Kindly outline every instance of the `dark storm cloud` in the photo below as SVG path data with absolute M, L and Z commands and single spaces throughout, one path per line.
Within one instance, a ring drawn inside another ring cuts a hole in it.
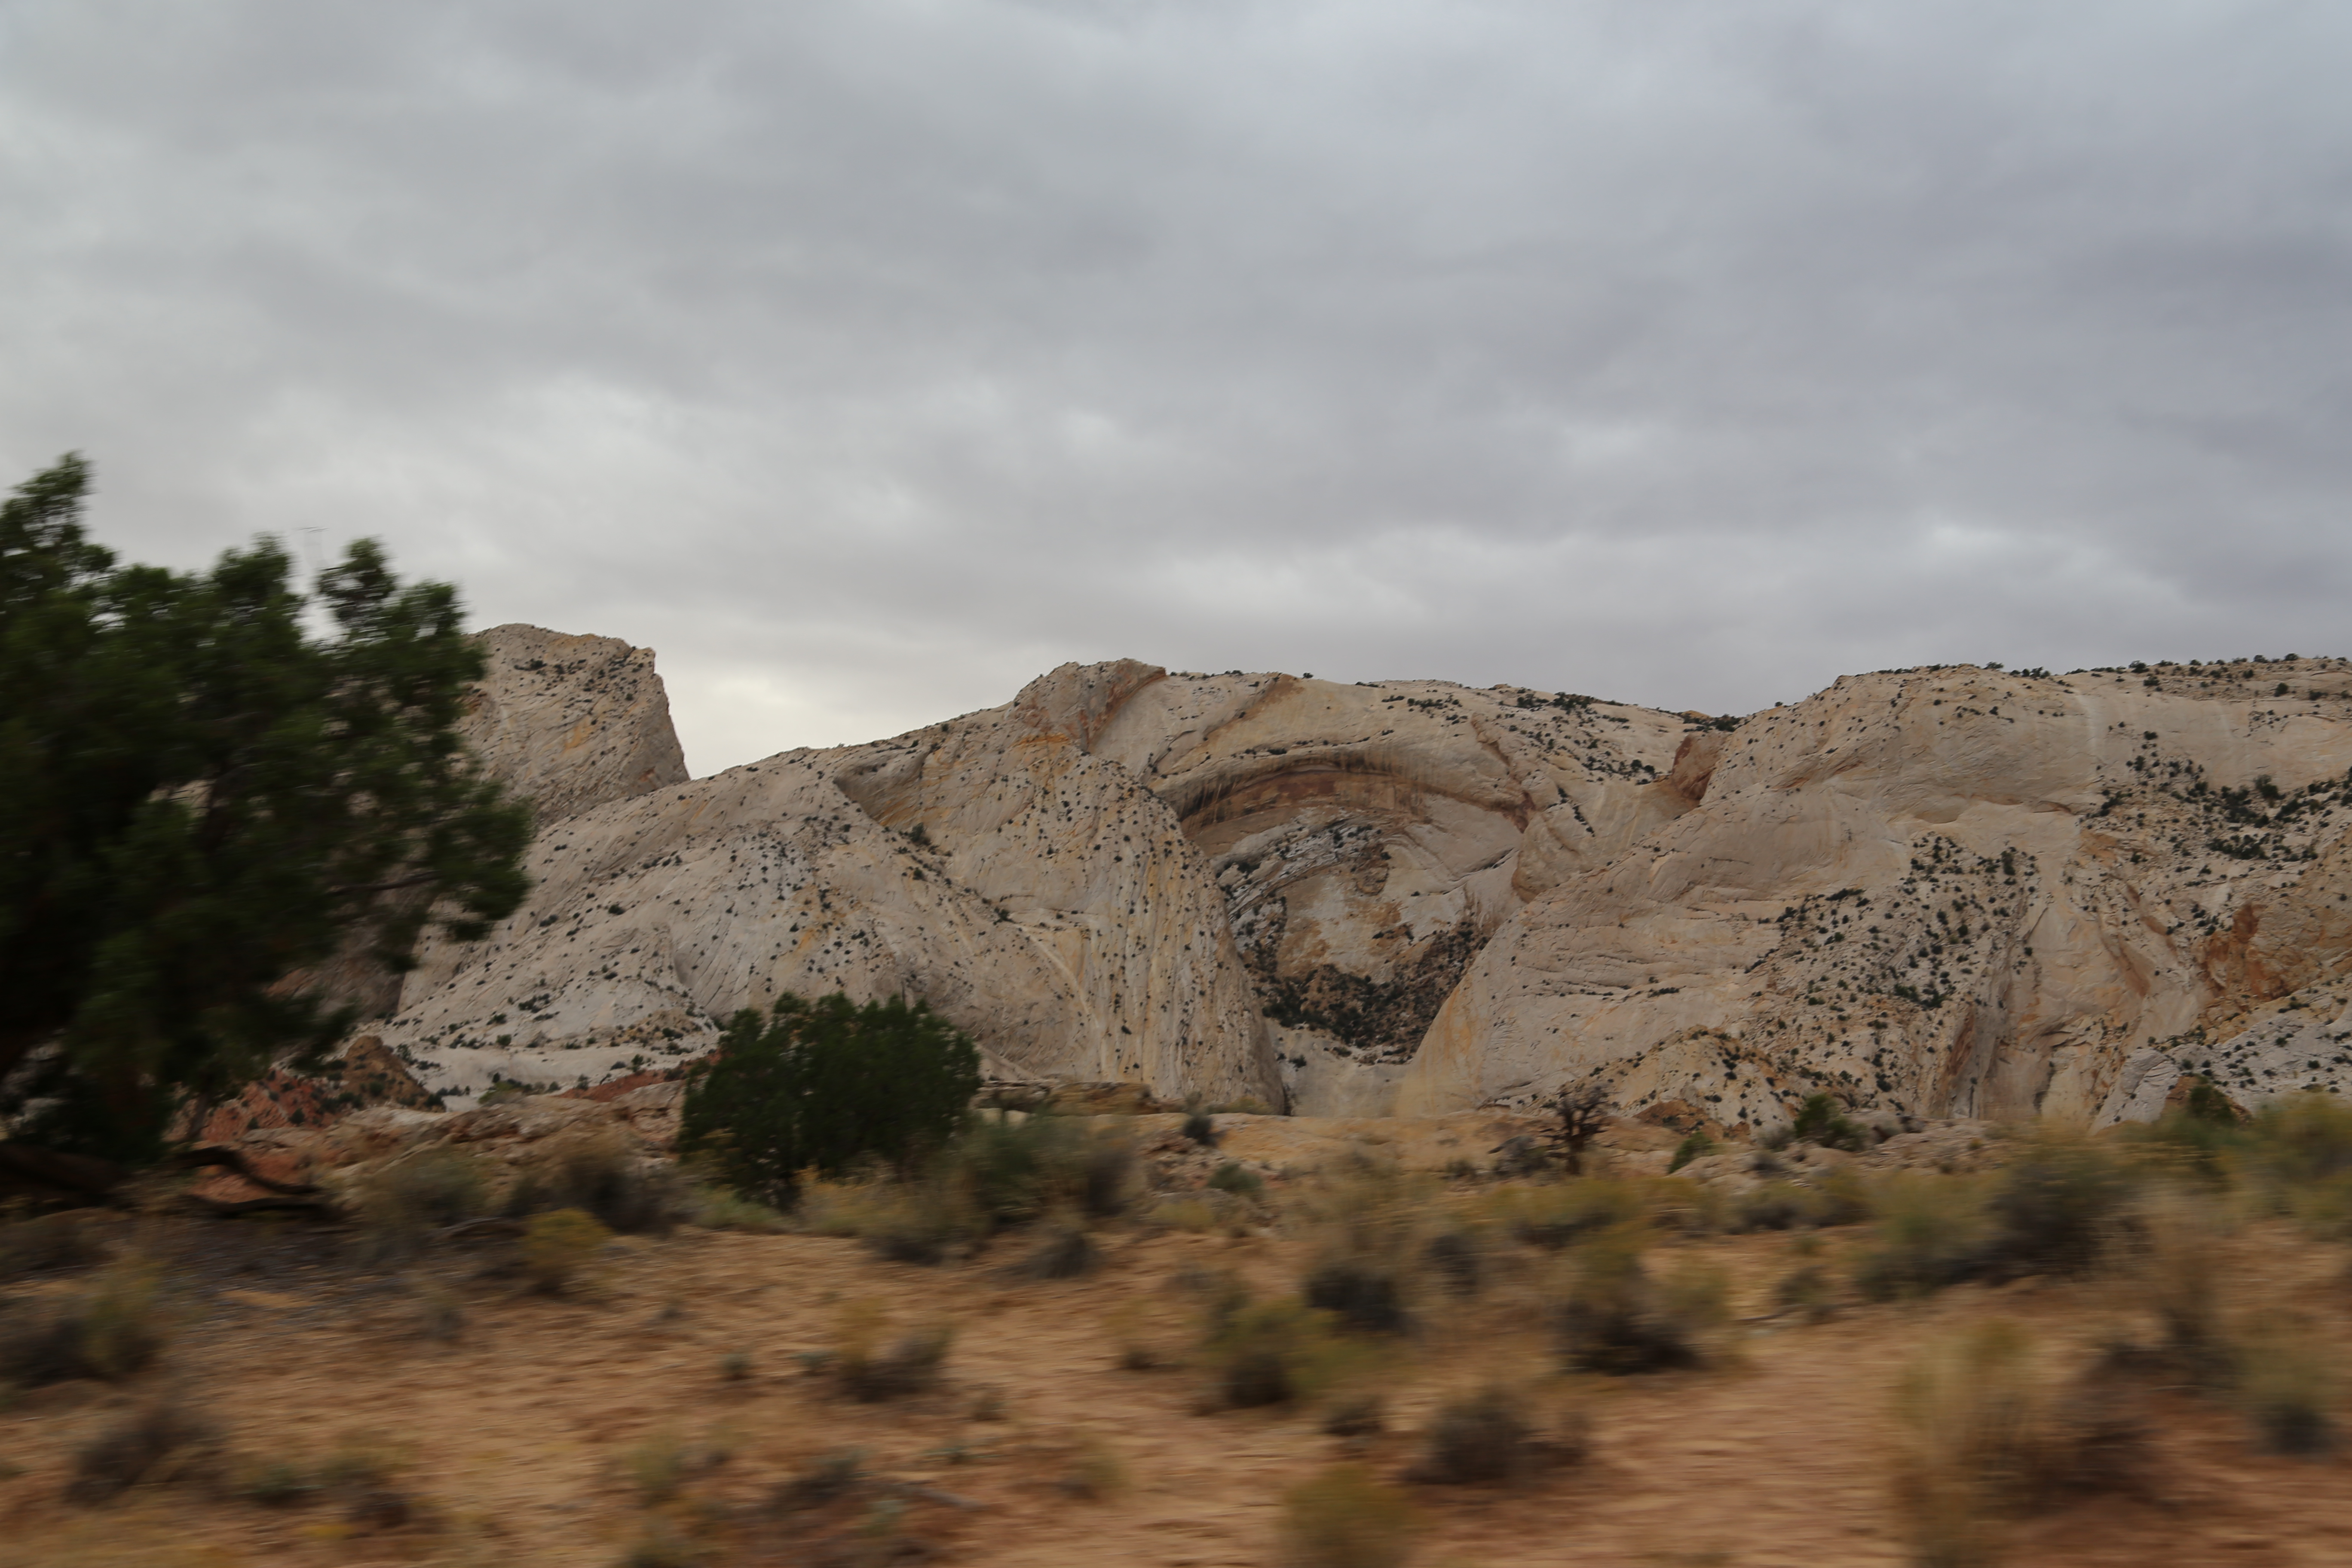
M 100 464 L 100 531 L 137 555 L 192 563 L 257 530 L 386 536 L 404 567 L 457 579 L 480 620 L 525 619 L 656 645 L 698 772 L 795 743 L 859 739 L 986 702 L 1063 658 L 1517 681 L 1719 710 L 1795 698 L 1843 670 L 1960 658 L 2054 664 L 2260 651 L 2338 651 L 2352 551 L 2339 521 L 2352 492 L 2352 13 L 2316 4 L 1346 3 L 1342 4 L 375 5 L 0 1 L 0 458 L 19 474 L 72 446 Z

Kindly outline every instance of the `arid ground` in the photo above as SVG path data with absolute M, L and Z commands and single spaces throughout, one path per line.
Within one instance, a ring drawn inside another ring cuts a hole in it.
M 1314 1215 L 1348 1194 L 1304 1174 L 1221 1216 L 1119 1217 L 1096 1226 L 1097 1269 L 1073 1280 L 1023 1278 L 1024 1231 L 939 1266 L 887 1261 L 851 1237 L 701 1229 L 615 1239 L 562 1294 L 531 1291 L 511 1268 L 511 1241 L 455 1237 L 398 1268 L 362 1264 L 344 1231 L 298 1219 L 128 1218 L 110 1234 L 159 1279 L 170 1339 L 153 1366 L 124 1381 L 66 1380 L 16 1392 L 0 1415 L 0 1559 L 26 1564 L 875 1563 L 1253 1564 L 1282 1563 L 1285 1491 L 1338 1462 L 1355 1462 L 1409 1500 L 1412 1563 L 1885 1565 L 1919 1560 L 1897 1483 L 1912 1433 L 1896 1412 L 1906 1367 L 1982 1321 L 2013 1322 L 2051 1391 L 2116 1347 L 2158 1336 L 2143 1279 L 2124 1264 L 1867 1303 L 1844 1281 L 1871 1226 L 1655 1238 L 1653 1272 L 1717 1269 L 1729 1295 L 1702 1367 L 1620 1377 L 1563 1371 L 1557 1300 L 1577 1258 L 1485 1224 L 1480 1288 L 1465 1296 L 1421 1281 L 1403 1333 L 1338 1339 L 1337 1381 L 1310 1397 L 1255 1409 L 1217 1408 L 1198 1325 L 1236 1278 L 1262 1301 L 1293 1295 L 1331 1233 Z M 2129 1473 L 2089 1493 L 2045 1498 L 1999 1526 L 1986 1547 L 2015 1564 L 2343 1563 L 2352 1498 L 2344 1459 L 2267 1454 L 2237 1401 L 2157 1368 L 2131 1378 Z M 2327 1344 L 2342 1344 L 2352 1299 L 2344 1248 L 2278 1219 L 2249 1219 L 2216 1245 L 2225 1313 L 2293 1315 Z M 1518 1396 L 1540 1436 L 1583 1433 L 1583 1453 L 1490 1485 L 1413 1479 L 1438 1405 L 1489 1384 Z M 93 1438 L 167 1400 L 211 1433 L 110 1500 L 72 1501 L 78 1458 Z M 901 1331 L 947 1328 L 953 1342 L 933 1385 L 867 1403 L 844 1389 L 838 1351 L 860 1329 L 880 1345 Z M 1474 1221 L 1546 1184 L 1432 1177 L 1414 1201 Z M 1379 1395 L 1382 1430 L 1339 1437 L 1325 1431 L 1334 1407 Z M 19 1279 L 19 1305 L 87 1288 L 88 1268 Z M 1819 1310 L 1780 1308 L 1784 1279 L 1811 1267 L 1828 1286 Z

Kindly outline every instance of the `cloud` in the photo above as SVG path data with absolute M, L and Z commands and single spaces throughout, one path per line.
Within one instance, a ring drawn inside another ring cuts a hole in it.
M 20 474 L 74 447 L 100 466 L 99 531 L 134 555 L 191 564 L 258 530 L 384 536 L 405 569 L 457 580 L 476 616 L 598 631 L 659 647 L 692 766 L 705 772 L 790 745 L 861 740 L 992 701 L 1063 658 L 1521 682 L 1724 711 L 1793 698 L 1845 670 L 1961 658 L 2048 665 L 2341 647 L 2352 405 L 2352 104 L 2337 85 L 2352 16 L 2297 3 L 1863 5 L 1822 0 L 1238 3 L 526 4 L 222 4 L 160 11 L 112 0 L 0 6 L 0 460 Z

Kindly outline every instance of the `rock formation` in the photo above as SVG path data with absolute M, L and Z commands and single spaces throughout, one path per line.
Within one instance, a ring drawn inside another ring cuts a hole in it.
M 540 803 L 531 900 L 485 943 L 429 948 L 380 1031 L 433 1089 L 468 1094 L 494 1079 L 592 1084 L 705 1049 L 728 1014 L 787 991 L 920 995 L 976 1036 L 999 1077 L 1134 1083 L 1164 1099 L 1257 1100 L 1321 1115 L 1521 1106 L 1596 1077 L 1621 1107 L 1690 1124 L 1769 1126 L 1816 1088 L 1885 1115 L 2147 1114 L 2185 1068 L 2215 1072 L 2238 1097 L 2351 1073 L 2352 862 L 2342 834 L 2352 758 L 2352 665 L 2310 658 L 2049 674 L 1960 666 L 1850 677 L 1801 703 L 1730 721 L 1516 688 L 1174 673 L 1130 661 L 1055 669 L 1005 705 L 867 745 L 793 752 L 688 782 L 646 652 L 515 626 L 498 629 L 476 727 L 488 765 Z
M 543 823 L 688 780 L 688 774 L 668 713 L 666 691 L 654 668 L 654 653 L 612 638 L 562 634 L 520 625 L 504 625 L 478 635 L 487 671 L 470 698 L 462 731 L 494 777 L 533 802 Z

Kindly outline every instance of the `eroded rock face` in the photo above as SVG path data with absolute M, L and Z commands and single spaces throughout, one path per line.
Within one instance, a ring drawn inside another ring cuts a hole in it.
M 2352 752 L 2352 668 L 2336 660 L 2032 677 L 1969 667 L 1846 678 L 1805 702 L 1729 722 L 1525 689 L 1406 680 L 1354 686 L 1275 675 L 1176 675 L 1134 661 L 1061 667 L 1003 706 L 866 746 L 794 752 L 691 783 L 647 740 L 659 685 L 622 646 L 502 627 L 505 668 L 553 685 L 506 704 L 483 741 L 494 766 L 571 812 L 543 806 L 532 900 L 486 943 L 430 950 L 383 1032 L 436 1089 L 607 1079 L 707 1048 L 726 1015 L 785 992 L 921 996 L 982 1041 L 993 1079 L 1135 1084 L 1163 1099 L 1242 1100 L 1350 1116 L 1528 1104 L 1598 1074 L 1620 1109 L 1731 1129 L 1778 1124 L 1801 1095 L 1826 1088 L 1860 1111 L 1997 1118 L 2040 1110 L 2101 1120 L 2162 1099 L 2181 1067 L 2331 1082 L 2352 949 L 2352 858 L 2342 834 Z M 2223 1049 L 2284 1009 L 2296 1026 Z M 562 694 L 570 679 L 601 679 L 593 700 Z M 572 643 L 620 654 L 555 658 Z
M 2352 736 L 2341 660 L 2252 666 L 2033 679 L 1971 668 L 1847 678 L 1805 703 L 1753 716 L 1727 738 L 1697 806 L 1527 904 L 1488 942 L 1435 1023 L 1400 1089 L 1399 1105 L 1413 1110 L 1531 1099 L 1599 1070 L 1622 1086 L 1620 1104 L 1681 1098 L 1731 1124 L 1777 1122 L 1791 1093 L 1827 1088 L 1856 1106 L 1885 1105 L 1928 1116 L 2108 1115 L 2135 1052 L 2183 1045 L 2292 984 L 2343 974 L 2348 904 L 2336 898 Z
M 1087 752 L 1084 739 L 1149 667 L 1056 670 L 1003 707 L 867 746 L 793 752 L 719 775 L 595 806 L 542 828 L 530 866 L 537 885 L 528 903 L 486 942 L 428 949 L 385 1030 L 436 1087 L 474 1093 L 497 1076 L 538 1083 L 597 1079 L 709 1047 L 720 1019 L 785 992 L 922 998 L 982 1043 L 991 1077 L 1135 1081 L 1166 1096 L 1280 1102 L 1283 1089 L 1207 862 L 1165 805 L 1126 769 Z
M 1261 1006 L 1283 1033 L 1283 1066 L 1300 1103 L 1340 1113 L 1379 1105 L 1489 934 L 1527 898 L 1690 808 L 1705 780 L 1688 768 L 1674 783 L 1676 758 L 1691 747 L 1683 716 L 1514 688 L 1473 690 L 1441 682 L 1392 681 L 1363 686 L 1239 674 L 1171 677 L 1137 691 L 1102 731 L 1096 749 L 1139 775 L 1178 812 L 1187 834 L 1210 856 Z
M 470 696 L 463 732 L 494 777 L 533 803 L 543 825 L 599 805 L 686 783 L 689 776 L 669 717 L 665 689 L 655 670 L 655 652 L 607 637 L 570 635 L 509 623 L 477 635 L 485 655 L 485 676 Z

